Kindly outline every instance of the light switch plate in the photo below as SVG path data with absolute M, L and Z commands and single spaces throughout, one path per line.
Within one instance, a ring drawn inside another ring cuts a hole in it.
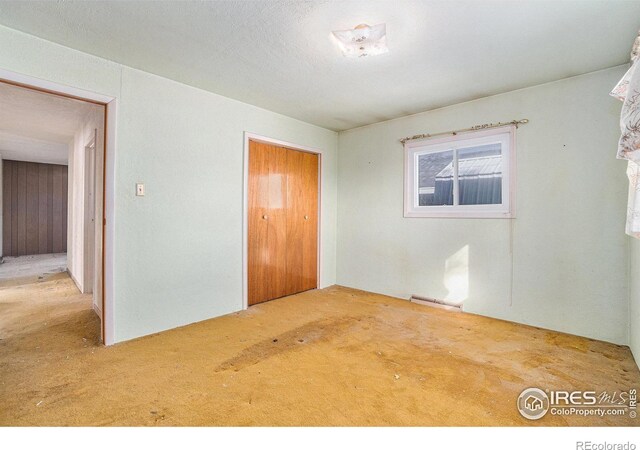
M 143 183 L 137 183 L 136 186 L 136 196 L 144 196 L 145 194 L 145 188 Z

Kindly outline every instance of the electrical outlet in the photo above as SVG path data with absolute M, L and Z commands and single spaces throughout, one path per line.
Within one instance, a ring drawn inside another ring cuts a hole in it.
M 145 194 L 145 188 L 143 183 L 137 183 L 136 186 L 136 196 L 144 196 Z

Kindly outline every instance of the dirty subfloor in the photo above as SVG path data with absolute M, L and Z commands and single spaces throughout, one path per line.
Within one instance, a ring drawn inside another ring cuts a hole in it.
M 45 275 L 62 272 L 66 271 L 67 261 L 67 257 L 66 253 L 56 253 L 52 254 L 27 255 L 16 257 L 4 256 L 0 265 L 0 282 L 17 278 L 25 278 L 37 275 Z
M 63 273 L 0 283 L 0 425 L 208 425 L 371 425 L 638 425 L 637 419 L 621 417 L 546 416 L 538 421 L 526 421 L 516 410 L 516 400 L 523 388 L 617 391 L 640 387 L 640 374 L 628 348 L 478 316 L 448 312 L 379 295 L 338 287 L 309 292 L 262 304 L 240 312 L 109 347 L 99 346 L 99 323 L 88 295 L 80 295 L 67 274 Z

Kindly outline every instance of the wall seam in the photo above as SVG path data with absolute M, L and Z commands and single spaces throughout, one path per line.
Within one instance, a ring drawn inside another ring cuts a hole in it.
M 631 268 L 632 264 L 632 237 L 627 236 L 627 272 L 626 276 L 627 282 L 627 312 L 626 316 L 627 318 L 626 337 L 627 345 L 631 347 L 631 335 L 632 319 L 631 314 L 632 292 L 632 278 L 631 280 L 632 272 Z

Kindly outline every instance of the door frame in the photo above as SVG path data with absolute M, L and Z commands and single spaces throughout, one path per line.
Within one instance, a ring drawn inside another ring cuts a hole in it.
M 73 87 L 26 75 L 0 68 L 0 82 L 45 93 L 88 102 L 104 106 L 104 130 L 102 180 L 102 207 L 103 213 L 102 236 L 102 249 L 100 263 L 102 274 L 102 283 L 101 287 L 102 297 L 101 332 L 102 341 L 106 346 L 115 343 L 114 302 L 114 252 L 115 222 L 115 173 L 117 98 Z
M 243 188 L 243 198 L 242 251 L 242 278 L 243 282 L 242 289 L 242 310 L 248 309 L 248 189 L 249 171 L 250 141 L 258 142 L 294 150 L 318 155 L 318 208 L 317 239 L 318 243 L 317 248 L 317 289 L 322 285 L 322 271 L 321 267 L 322 255 L 321 239 L 322 233 L 321 219 L 322 213 L 322 175 L 323 151 L 319 149 L 291 143 L 283 140 L 276 139 L 245 131 L 244 136 Z
M 95 273 L 95 254 L 96 226 L 95 222 L 96 168 L 97 129 L 94 129 L 92 139 L 85 145 L 83 182 L 84 181 L 83 191 L 84 195 L 83 226 L 84 230 L 83 241 L 83 287 L 84 293 L 93 293 L 94 289 Z M 92 197 L 90 202 L 87 194 L 90 188 Z M 92 219 L 94 221 L 93 225 L 89 224 Z M 91 251 L 87 251 L 90 247 Z

